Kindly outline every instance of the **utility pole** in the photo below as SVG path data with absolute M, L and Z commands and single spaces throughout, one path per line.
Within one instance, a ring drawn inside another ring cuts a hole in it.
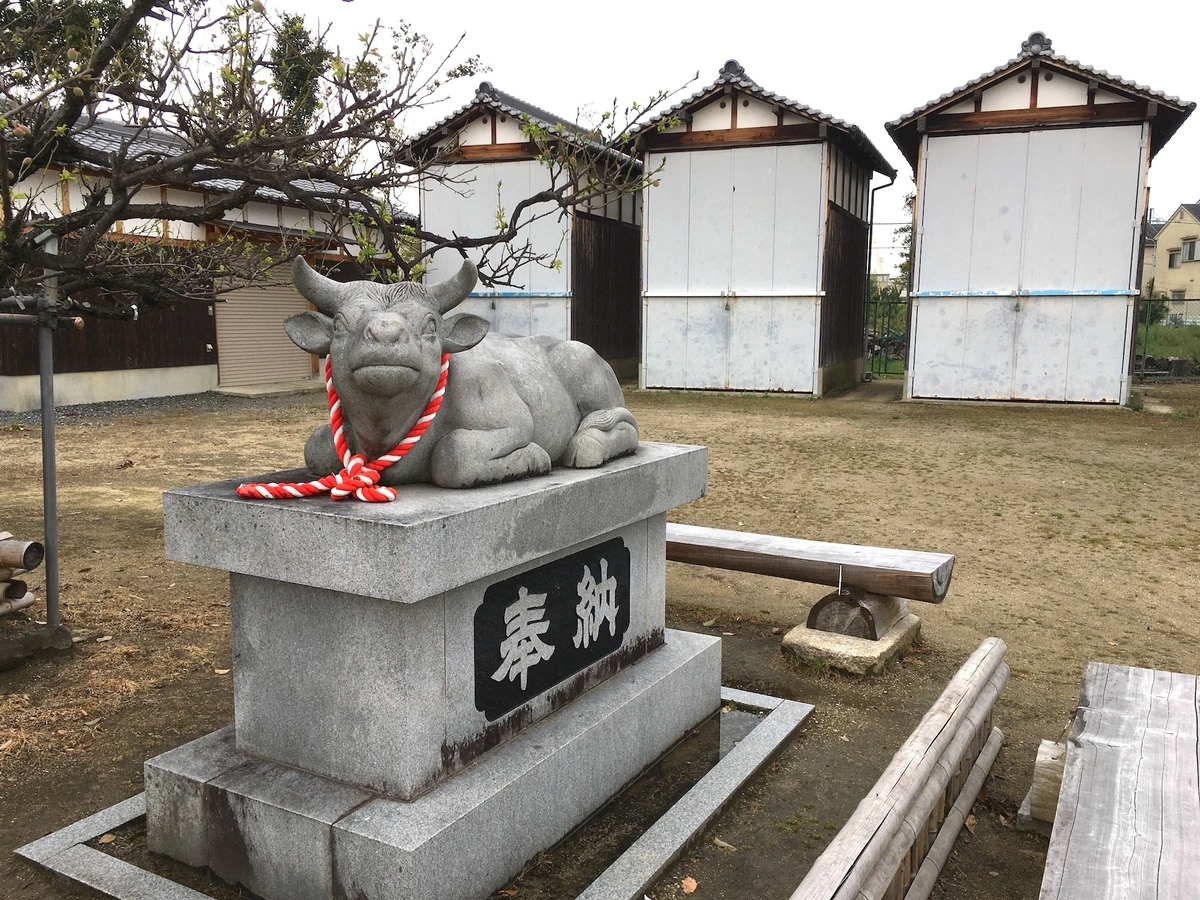
M 57 323 L 57 276 L 48 272 L 39 304 L 38 326 L 39 338 L 39 360 L 44 528 L 47 625 L 56 629 L 60 624 L 59 593 L 59 553 L 57 507 L 54 382 L 54 333 Z M 51 235 L 44 244 L 46 252 L 57 255 L 58 238 Z

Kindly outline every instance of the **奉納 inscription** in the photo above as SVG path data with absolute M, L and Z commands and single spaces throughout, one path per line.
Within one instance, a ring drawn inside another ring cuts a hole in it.
M 491 721 L 556 685 L 619 648 L 630 622 L 630 553 L 623 540 L 616 538 L 489 586 L 474 619 L 475 705 Z

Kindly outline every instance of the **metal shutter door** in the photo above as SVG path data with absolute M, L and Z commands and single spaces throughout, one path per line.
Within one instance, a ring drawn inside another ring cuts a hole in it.
M 282 329 L 285 318 L 309 309 L 307 302 L 289 285 L 267 285 L 240 289 L 224 295 L 224 302 L 216 303 L 216 319 L 219 360 L 219 383 L 221 387 L 256 385 L 295 381 L 312 378 L 312 356 L 294 345 Z

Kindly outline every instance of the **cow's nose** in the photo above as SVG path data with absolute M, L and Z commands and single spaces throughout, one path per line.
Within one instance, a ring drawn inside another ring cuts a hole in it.
M 402 340 L 407 334 L 398 319 L 391 317 L 377 317 L 368 322 L 365 329 L 365 338 L 380 343 L 395 343 Z

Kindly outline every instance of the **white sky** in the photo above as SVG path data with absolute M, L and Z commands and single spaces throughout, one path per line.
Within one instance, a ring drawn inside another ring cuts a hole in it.
M 1016 56 L 1031 31 L 1045 31 L 1056 53 L 1188 101 L 1200 101 L 1200 3 L 1148 4 L 1012 0 L 1006 3 L 935 2 L 775 2 L 709 4 L 668 0 L 634 3 L 449 0 L 419 4 L 387 0 L 266 0 L 274 9 L 302 12 L 311 26 L 332 24 L 334 39 L 345 49 L 374 22 L 405 18 L 443 53 L 463 34 L 462 54 L 478 54 L 491 72 L 451 86 L 447 103 L 427 120 L 408 123 L 413 131 L 469 101 L 479 80 L 490 80 L 497 88 L 570 119 L 580 107 L 608 108 L 614 100 L 644 102 L 654 91 L 677 88 L 700 71 L 687 93 L 713 82 L 726 59 L 737 58 L 749 76 L 765 88 L 859 126 L 900 173 L 896 186 L 878 193 L 876 222 L 900 222 L 903 196 L 912 189 L 909 167 L 882 126 Z M 1200 111 L 1191 117 L 1156 157 L 1150 171 L 1151 207 L 1164 218 L 1182 203 L 1200 201 Z

